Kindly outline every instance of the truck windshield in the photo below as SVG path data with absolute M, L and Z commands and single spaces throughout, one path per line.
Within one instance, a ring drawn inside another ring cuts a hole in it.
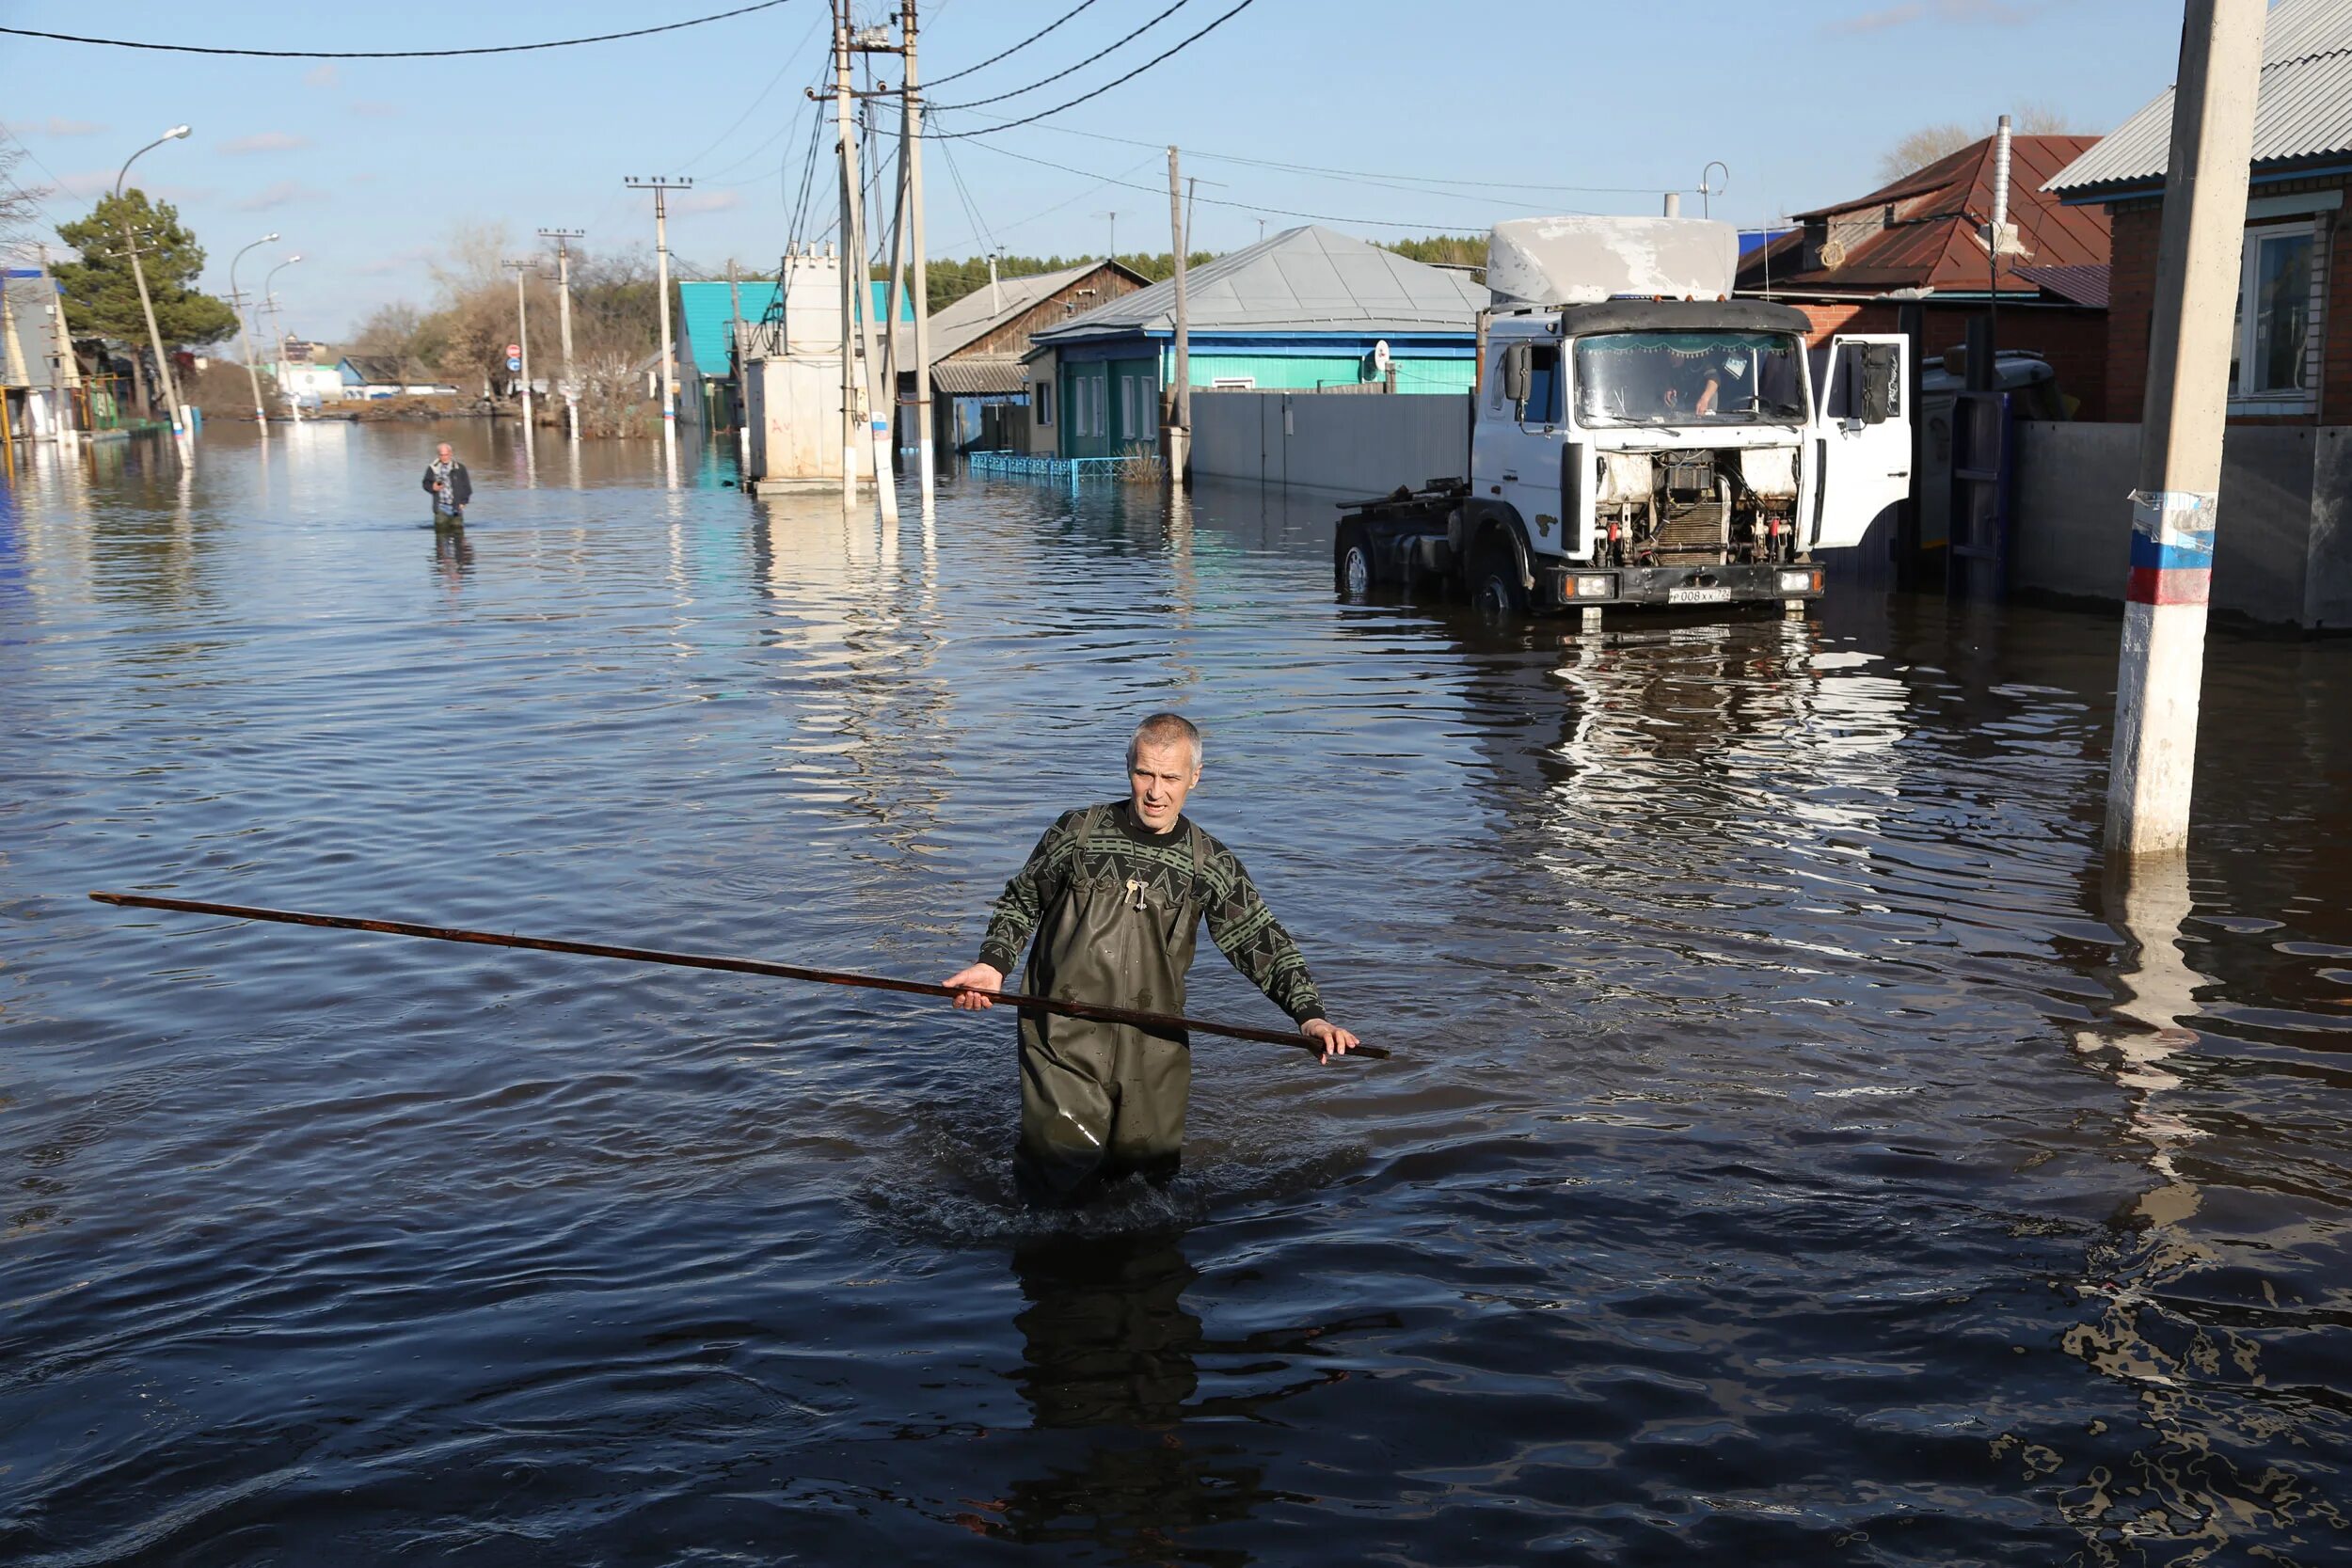
M 1799 339 L 1789 334 L 1721 331 L 1638 331 L 1588 336 L 1575 341 L 1574 360 L 1580 422 L 1591 426 L 1708 423 L 1728 424 L 1799 421 L 1804 417 Z

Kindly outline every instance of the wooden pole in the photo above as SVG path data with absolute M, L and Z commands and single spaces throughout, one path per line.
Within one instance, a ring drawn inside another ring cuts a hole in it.
M 87 895 L 92 900 L 114 906 L 397 935 L 421 939 L 744 974 L 905 994 L 953 998 L 963 993 L 944 985 L 848 972 L 830 971 L 755 959 L 513 935 L 395 921 L 340 916 L 212 902 L 98 891 Z M 1322 1054 L 1322 1045 L 1304 1034 L 1211 1022 L 1169 1014 L 1002 991 L 989 994 L 999 1004 L 1024 1010 L 1133 1025 L 1163 1032 L 1194 1031 L 1302 1049 Z M 1358 1045 L 1348 1053 L 1385 1060 L 1389 1053 L 1378 1048 Z

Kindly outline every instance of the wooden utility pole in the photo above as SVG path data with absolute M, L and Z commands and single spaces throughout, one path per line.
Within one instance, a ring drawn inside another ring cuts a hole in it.
M 2163 209 L 2126 595 L 2106 830 L 2108 854 L 2132 860 L 2182 855 L 2186 845 L 2227 391 L 2265 14 L 2265 0 L 2186 0 Z
M 1165 400 L 1166 412 L 1163 454 L 1168 482 L 1173 487 L 1182 488 L 1188 461 L 1189 435 L 1189 357 L 1186 264 L 1187 237 L 1184 224 L 1183 186 L 1178 148 L 1171 145 L 1168 150 L 1168 188 L 1172 244 L 1174 325 L 1171 385 Z
M 580 436 L 568 278 L 568 239 L 584 235 L 584 230 L 565 229 L 542 229 L 537 231 L 542 237 L 554 239 L 558 246 L 558 271 L 560 338 L 563 359 L 563 390 L 565 402 L 568 439 L 578 442 Z
M 673 334 L 669 293 L 669 253 L 666 243 L 666 190 L 673 188 L 691 188 L 691 178 L 670 179 L 665 177 L 644 179 L 629 176 L 624 183 L 630 188 L 653 190 L 655 198 L 660 344 L 659 355 L 661 370 L 662 416 L 665 437 L 675 436 L 676 395 Z
M 913 327 L 914 369 L 920 508 L 927 516 L 933 511 L 935 499 L 934 428 L 928 320 L 928 277 L 922 175 L 923 113 L 917 88 L 917 0 L 903 0 L 902 42 L 905 56 L 901 140 L 912 248 Z
M 535 269 L 532 261 L 505 260 L 501 265 L 516 274 L 518 326 L 516 344 L 518 351 L 523 433 L 527 441 L 534 430 L 534 414 L 529 356 L 526 285 L 527 277 Z

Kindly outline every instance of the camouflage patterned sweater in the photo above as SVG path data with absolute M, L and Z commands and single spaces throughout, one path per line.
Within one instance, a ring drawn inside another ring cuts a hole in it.
M 1009 975 L 1046 910 L 1063 895 L 1082 860 L 1089 874 L 1123 882 L 1135 877 L 1172 893 L 1171 882 L 1196 879 L 1190 835 L 1199 835 L 1202 850 L 1194 898 L 1203 911 L 1210 936 L 1234 966 L 1298 1023 L 1325 1016 L 1320 994 L 1292 937 L 1274 916 L 1240 863 L 1227 847 L 1184 817 L 1166 834 L 1153 834 L 1135 821 L 1130 804 L 1122 800 L 1104 812 L 1090 840 L 1079 842 L 1088 808 L 1067 811 L 1043 833 L 1023 868 L 1009 880 L 992 915 L 978 959 Z

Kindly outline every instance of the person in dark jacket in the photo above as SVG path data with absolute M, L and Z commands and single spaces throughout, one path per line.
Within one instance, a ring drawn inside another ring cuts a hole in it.
M 470 501 L 471 488 L 469 475 L 464 465 L 454 460 L 452 445 L 444 443 L 438 445 L 437 458 L 424 472 L 421 487 L 433 497 L 434 522 L 437 527 L 463 527 L 464 508 Z
M 1161 712 L 1139 724 L 1128 748 L 1129 799 L 1066 812 L 1050 827 L 994 908 L 978 961 L 946 979 L 959 1007 L 988 1009 L 1025 945 L 1030 949 L 1025 992 L 1158 1012 L 1182 1013 L 1197 928 L 1202 922 L 1230 960 L 1331 1057 L 1359 1045 L 1357 1036 L 1331 1023 L 1303 958 L 1232 851 L 1182 815 L 1201 768 L 1200 731 L 1181 716 Z M 1184 1035 L 1124 1024 L 1028 1013 L 1018 1022 L 1023 1115 L 1014 1163 L 1015 1180 L 1028 1201 L 1052 1205 L 1080 1203 L 1106 1181 L 1130 1173 L 1165 1180 L 1180 1164 L 1190 1080 L 1190 1048 Z

